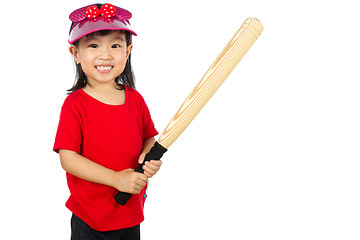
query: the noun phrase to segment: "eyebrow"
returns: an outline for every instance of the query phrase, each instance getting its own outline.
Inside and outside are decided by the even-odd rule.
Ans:
[[[99,38],[95,35],[86,35],[84,40],[86,41],[86,42],[95,40],[99,40]]]
[[[86,42],[93,41],[97,40],[100,41],[99,35],[89,35],[84,39],[85,41]],[[118,41],[126,42],[124,38],[120,35],[118,35],[110,39],[113,41],[120,40]]]
[[[125,39],[120,35],[115,36],[117,37],[112,38],[112,40],[119,40],[125,42]]]

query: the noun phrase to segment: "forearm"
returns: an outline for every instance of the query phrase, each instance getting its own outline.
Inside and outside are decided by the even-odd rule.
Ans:
[[[145,140],[143,144],[143,148],[142,153],[146,153],[145,154],[149,152],[152,147],[153,147],[155,143],[155,139],[153,136],[152,138]]]
[[[150,178],[157,173],[157,172],[160,168],[162,164],[162,161],[160,160],[155,160],[157,161],[151,160],[153,161],[148,162],[143,166],[144,174],[149,178]],[[155,143],[155,139],[154,137],[144,141],[142,153],[139,158],[139,162],[140,164],[143,163],[144,160],[146,155],[151,149],[154,145]]]
[[[61,164],[64,170],[69,173],[75,176],[88,181],[114,187],[115,175],[115,171],[102,166],[86,158],[75,152],[67,150],[60,150],[59,152],[60,156]]]

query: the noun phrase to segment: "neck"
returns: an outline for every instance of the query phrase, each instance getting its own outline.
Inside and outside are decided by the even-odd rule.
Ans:
[[[107,104],[114,105],[121,105],[125,103],[125,93],[124,89],[119,88],[119,86],[113,80],[113,84],[107,83],[102,83],[92,84],[88,82],[84,88],[83,89],[87,94],[100,101]]]
[[[84,88],[84,90],[90,90],[103,93],[110,92],[115,90],[119,90],[119,86],[116,84],[115,80],[110,82],[104,83],[100,83],[96,81],[92,81],[88,79],[87,82],[87,83]]]

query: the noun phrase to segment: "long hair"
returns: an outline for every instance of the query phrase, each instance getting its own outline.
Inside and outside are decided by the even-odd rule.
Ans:
[[[120,90],[122,90],[124,85],[135,89],[135,77],[132,70],[131,61],[131,52],[129,55],[123,71],[118,77],[116,77],[114,81],[118,84]],[[80,63],[78,65],[74,59],[75,69],[75,81],[73,86],[68,91],[67,89],[68,95],[69,94],[78,90],[79,89],[84,87],[87,83],[87,79],[86,75],[83,71]],[[103,36],[109,35],[112,31],[119,31],[124,33],[126,38],[126,43],[128,47],[131,44],[132,38],[131,32],[124,30],[102,30],[86,35],[87,36],[94,34],[94,35],[97,34]],[[75,42],[72,44],[78,48],[79,40]]]

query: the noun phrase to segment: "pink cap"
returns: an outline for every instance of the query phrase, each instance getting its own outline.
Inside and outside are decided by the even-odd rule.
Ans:
[[[131,28],[129,21],[128,21],[132,16],[131,12],[113,5],[111,4],[103,4],[99,10],[96,5],[91,5],[77,9],[70,14],[69,19],[74,23],[70,31],[68,42],[70,45],[82,37],[88,34],[101,30],[125,30],[130,31],[133,35],[138,36]]]

